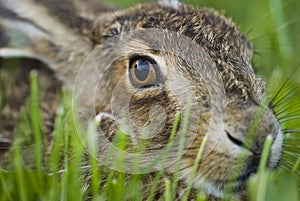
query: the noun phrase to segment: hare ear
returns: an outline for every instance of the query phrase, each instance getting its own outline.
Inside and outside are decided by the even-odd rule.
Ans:
[[[37,39],[48,38],[50,34],[45,30],[32,22],[19,16],[14,12],[8,8],[4,7],[1,0],[0,1],[0,56],[5,58],[14,57],[21,57],[38,58],[38,54],[35,54],[32,48],[34,44]]]
[[[17,57],[38,59],[50,67],[55,63],[57,58],[53,57],[53,51],[47,47],[51,46],[53,50],[58,45],[54,43],[58,38],[54,35],[51,29],[57,30],[57,26],[55,20],[50,18],[52,17],[47,14],[47,10],[37,4],[35,4],[29,0],[0,0],[0,57],[5,58]]]
[[[100,3],[95,0],[38,0],[0,0],[0,57],[24,57],[35,58],[42,61],[51,68],[61,61],[68,60],[70,53],[75,55],[89,50],[92,46],[92,42],[87,40],[92,29],[93,22],[97,15],[102,15],[102,13],[112,11],[113,7],[100,2]]]

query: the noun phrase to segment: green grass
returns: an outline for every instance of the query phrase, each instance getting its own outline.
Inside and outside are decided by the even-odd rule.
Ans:
[[[129,178],[125,173],[108,170],[106,168],[99,166],[97,160],[91,156],[87,159],[85,155],[85,150],[81,140],[77,134],[73,119],[72,111],[69,99],[67,96],[63,98],[63,105],[57,115],[55,123],[55,135],[52,154],[45,156],[47,162],[45,166],[46,169],[42,168],[42,154],[46,150],[41,145],[46,143],[46,139],[42,136],[43,125],[40,115],[38,99],[38,90],[37,73],[32,71],[30,79],[31,85],[31,94],[29,102],[27,106],[30,113],[29,122],[25,122],[26,126],[30,127],[37,132],[32,139],[31,135],[18,136],[11,151],[13,168],[8,170],[1,169],[0,173],[1,189],[0,187],[1,200],[35,200],[39,199],[46,200],[84,200],[90,197],[94,200],[138,200],[141,198],[142,190],[140,183],[143,179],[143,175],[135,175]],[[266,168],[267,159],[270,149],[270,138],[266,140],[258,174],[251,179],[249,185],[249,192],[254,196],[253,200],[263,201],[264,200],[285,200],[287,191],[289,200],[297,200],[297,179],[291,175],[293,171],[279,172],[268,171]],[[158,182],[163,178],[165,185],[165,192],[162,196],[162,200],[174,200],[174,193],[177,187],[178,176],[170,180],[163,177],[163,173],[159,172],[155,177],[148,200],[154,200],[153,193],[157,190]],[[31,168],[26,168],[26,157],[22,155],[23,149],[33,149],[28,152],[34,155],[35,166]],[[204,139],[195,160],[192,174],[194,174],[201,158],[201,154],[205,145]],[[188,182],[188,189],[181,200],[187,200],[192,183]],[[270,188],[273,186],[280,186],[283,188],[281,196],[268,196],[278,194],[278,188]],[[173,127],[178,127],[179,118],[178,114]],[[23,145],[31,140],[34,145],[29,147]],[[88,176],[91,182],[88,186],[84,186]],[[87,132],[95,132],[95,127],[91,127]],[[170,139],[170,145],[175,134],[175,128]],[[89,151],[93,152],[95,147],[92,143]],[[202,195],[200,191],[199,200],[204,200]],[[128,191],[133,193],[128,195]],[[292,188],[289,184],[293,184]]]
[[[62,104],[55,120],[55,132],[52,152],[47,155],[45,150],[48,145],[43,121],[41,117],[39,106],[39,98],[43,92],[37,81],[38,73],[32,72],[30,78],[30,96],[25,105],[15,133],[16,139],[10,152],[11,162],[6,169],[0,169],[0,200],[6,201],[17,200],[84,200],[88,198],[92,200],[140,200],[142,196],[142,183],[145,178],[144,175],[135,175],[129,176],[125,173],[113,171],[99,165],[94,157],[86,155],[83,143],[77,134],[73,119],[73,114],[69,94],[63,93],[61,99]],[[188,0],[189,3],[200,5],[212,6],[220,10],[225,10],[225,14],[232,17],[239,25],[244,33],[251,29],[247,36],[253,41],[258,53],[254,57],[254,62],[256,69],[270,84],[270,91],[276,91],[284,81],[287,75],[292,74],[293,70],[299,66],[299,60],[296,54],[300,52],[300,43],[298,39],[300,31],[298,10],[300,3],[295,0],[282,1],[276,0],[263,1],[257,0],[241,2],[236,0],[216,1],[196,1]],[[300,189],[299,181],[300,161],[300,150],[299,143],[300,135],[299,130],[287,135],[284,147],[283,158],[287,161],[288,165],[281,164],[279,170],[273,171],[266,169],[266,159],[270,151],[269,140],[265,145],[262,159],[259,168],[258,174],[251,178],[248,184],[248,191],[252,200],[263,201],[280,201],[285,200],[298,201]],[[160,200],[173,200],[178,183],[178,175],[171,180],[165,177],[161,170],[153,178],[147,199],[150,201],[155,199],[154,194],[162,180],[165,185],[165,191]],[[299,81],[299,69],[277,98],[279,101],[291,88],[296,87],[288,97],[288,102],[290,106],[297,104],[300,98]],[[2,97],[14,74],[13,70],[9,75],[0,74],[1,78],[0,87]],[[295,130],[299,129],[300,117],[295,119],[282,123],[283,129]],[[299,105],[285,110],[287,116],[299,115]],[[119,5],[124,6],[132,5],[140,1],[113,0]],[[195,160],[194,171],[200,159],[205,142],[204,140]],[[182,199],[186,200],[190,192],[191,182],[189,182],[187,191]],[[204,192],[199,192],[197,200],[205,200]],[[91,152],[96,152],[92,142],[89,147]],[[0,109],[5,104],[1,96]],[[174,128],[178,126],[179,117],[174,123]],[[95,132],[92,124],[88,132]],[[170,136],[175,135],[175,130]],[[18,65],[11,63],[7,65]],[[123,142],[121,137],[121,147]]]

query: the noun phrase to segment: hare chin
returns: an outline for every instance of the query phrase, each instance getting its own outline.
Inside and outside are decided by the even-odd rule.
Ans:
[[[199,179],[195,180],[193,185],[195,189],[202,189],[207,195],[211,195],[218,198],[223,198],[224,196],[224,188],[223,184],[220,184],[209,181],[204,180],[199,177]],[[281,130],[279,130],[275,138],[271,147],[271,150],[269,158],[269,162],[268,166],[273,168],[276,167],[281,156],[282,146],[284,138]],[[190,169],[186,169],[182,171],[182,178],[187,175],[193,170]],[[242,183],[239,181],[235,181],[237,182],[232,183],[233,187],[234,188],[239,187]]]
[[[224,197],[224,193],[223,189],[220,188],[215,184],[211,182],[205,181],[207,182],[202,183],[200,188],[201,189],[208,195],[211,195],[215,197],[220,198]]]
[[[222,198],[224,194],[223,188],[219,185],[213,182],[209,181],[206,180],[201,177],[200,176],[197,180],[197,177],[194,181],[193,186],[195,189],[202,190],[208,195],[211,195],[218,198]],[[192,168],[188,168],[181,171],[181,177],[179,178],[184,179],[192,170]],[[238,185],[238,181],[237,184],[235,185]]]
[[[226,183],[221,184],[217,184],[213,182],[207,181],[196,181],[194,184],[194,188],[203,190],[203,193],[204,191],[206,195],[215,197],[216,198],[224,198],[224,197],[226,194],[226,192],[224,192],[224,184]],[[236,181],[236,182],[230,184],[233,188],[237,190],[242,183],[240,181]],[[237,196],[237,198],[239,194],[229,193],[228,195],[233,198]],[[242,192],[244,191],[240,189],[239,191]]]
[[[204,182],[206,183],[202,184],[202,187],[205,192],[209,195],[213,195],[213,196],[221,198],[222,196],[223,198],[223,190],[222,190],[219,188],[214,184],[210,182]]]

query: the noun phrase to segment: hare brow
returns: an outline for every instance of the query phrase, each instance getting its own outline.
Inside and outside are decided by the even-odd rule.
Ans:
[[[120,20],[120,23],[127,27],[128,28],[129,28],[131,27],[127,24],[125,19],[117,14],[114,10],[110,11],[114,14],[112,15],[115,15],[116,18]]]

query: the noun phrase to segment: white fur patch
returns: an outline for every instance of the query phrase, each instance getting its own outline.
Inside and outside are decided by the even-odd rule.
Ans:
[[[271,148],[271,150],[269,162],[269,166],[271,167],[275,167],[279,160],[281,156],[282,147],[283,141],[283,135],[281,130],[279,130],[277,135],[275,139]]]
[[[163,6],[173,7],[173,8],[177,9],[183,4],[178,0],[159,0],[159,3]]]

